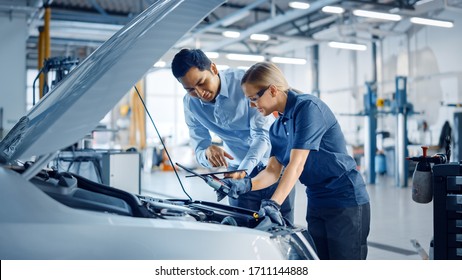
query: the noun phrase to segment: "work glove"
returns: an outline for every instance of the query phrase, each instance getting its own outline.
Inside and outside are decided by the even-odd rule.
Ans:
[[[281,207],[278,203],[273,200],[269,199],[263,199],[258,213],[259,217],[263,218],[263,217],[267,216],[270,218],[272,222],[282,226],[285,226],[285,222],[280,211]]]
[[[246,193],[251,191],[252,187],[252,183],[250,177],[247,176],[242,179],[237,179],[239,180],[233,179],[229,179],[227,178],[220,180],[229,187],[230,187],[230,190],[228,194],[231,197],[237,198],[238,196]]]

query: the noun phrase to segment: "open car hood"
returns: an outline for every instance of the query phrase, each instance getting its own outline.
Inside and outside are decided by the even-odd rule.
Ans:
[[[99,122],[115,105],[156,61],[160,59],[175,43],[225,0],[159,0],[139,15],[115,34],[73,70],[50,92],[35,105],[15,126],[0,144],[0,162],[11,162],[18,159],[27,159],[33,156],[47,155],[75,143],[96,127]]]

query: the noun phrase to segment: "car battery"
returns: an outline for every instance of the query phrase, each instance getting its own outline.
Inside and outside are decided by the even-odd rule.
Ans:
[[[462,260],[462,162],[457,163],[453,163],[433,165],[433,182],[434,206],[433,210],[434,244],[434,260]]]

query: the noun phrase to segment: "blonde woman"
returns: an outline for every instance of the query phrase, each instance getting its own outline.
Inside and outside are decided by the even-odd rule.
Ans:
[[[308,202],[306,218],[308,225],[308,229],[314,240],[318,254],[321,259],[365,259],[367,255],[367,239],[370,223],[370,211],[369,198],[364,181],[356,169],[356,164],[353,158],[348,155],[343,133],[333,113],[324,102],[314,96],[307,94],[299,94],[289,87],[287,82],[281,71],[273,63],[263,62],[254,65],[246,71],[241,81],[242,89],[252,105],[265,117],[276,111],[280,115],[270,128],[270,139],[272,147],[269,161],[266,169],[250,180],[239,180],[227,179],[226,183],[238,194],[264,189],[277,181],[283,172],[277,188],[271,198],[261,202],[260,215],[269,216],[274,223],[284,224],[284,220],[279,212],[280,206],[298,180],[305,185]]]

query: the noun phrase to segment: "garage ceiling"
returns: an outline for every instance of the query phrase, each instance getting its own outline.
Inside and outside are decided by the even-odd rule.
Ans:
[[[358,9],[399,14],[405,19],[411,16],[435,17],[445,8],[462,9],[462,0],[383,0],[379,1],[363,0],[342,1],[330,0],[304,1],[310,4],[310,9],[302,10],[289,7],[290,0],[229,0],[211,14],[201,23],[181,40],[167,57],[183,47],[199,47],[205,50],[229,53],[260,54],[270,56],[291,56],[296,49],[305,48],[326,41],[363,42],[385,37],[408,32],[412,26],[407,19],[397,22],[357,17],[352,14],[353,10]],[[27,15],[30,29],[27,46],[28,67],[35,68],[37,63],[38,26],[43,25],[43,3],[49,3],[52,13],[51,28],[52,56],[71,56],[83,58],[89,54],[119,29],[156,0],[55,0],[51,1],[35,0],[0,0],[0,13],[23,13]],[[324,13],[320,10],[326,5],[341,7],[346,11],[341,14]],[[268,41],[250,40],[250,35],[255,33],[269,35]],[[239,38],[225,38],[221,33],[226,30],[240,32]]]

